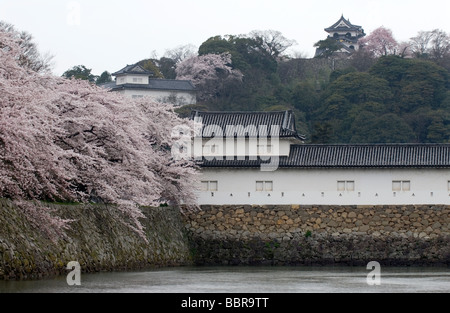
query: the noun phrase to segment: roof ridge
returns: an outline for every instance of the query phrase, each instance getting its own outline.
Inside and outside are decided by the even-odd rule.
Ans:
[[[214,114],[246,114],[250,115],[251,114],[285,114],[286,112],[290,112],[290,113],[294,112],[292,110],[274,111],[202,111],[194,110],[194,111],[199,113]]]
[[[122,74],[126,74],[127,72],[139,74],[136,72],[131,72],[130,70],[135,67],[137,66],[141,68],[145,72],[138,72],[143,75],[150,74],[155,74],[151,71],[147,70],[137,63],[140,63],[138,62],[134,64],[128,65],[128,64],[124,67],[118,71],[115,72],[110,75],[115,76]]]
[[[342,14],[341,18],[335,23],[331,26],[326,28],[325,30],[327,30],[335,28],[343,21],[351,27],[358,28],[362,28],[362,26],[358,25],[352,24],[349,19],[346,19]]]
[[[161,78],[153,77],[148,80],[151,80],[166,81],[171,81],[186,82],[192,82],[189,80],[183,80],[175,79]]]
[[[358,147],[380,147],[384,146],[401,147],[405,147],[412,146],[410,147],[427,146],[429,147],[434,146],[449,146],[450,148],[450,143],[354,143],[350,144],[308,144],[296,145],[292,145],[292,147],[353,147],[351,146]]]
[[[279,156],[280,168],[450,168],[450,144],[422,144],[418,143],[412,144],[403,144],[359,144],[313,145],[291,145],[291,152],[289,156]],[[232,161],[224,160],[220,161],[216,160],[205,160],[201,166],[206,167],[258,167],[266,161],[262,159],[252,160],[247,155],[245,160]]]

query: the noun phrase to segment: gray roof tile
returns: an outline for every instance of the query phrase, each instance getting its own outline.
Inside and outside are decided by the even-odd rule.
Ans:
[[[366,144],[362,145],[292,145],[289,157],[279,157],[279,168],[450,168],[450,144]],[[251,161],[248,157],[244,160],[204,160],[200,166],[208,168],[223,167],[233,167],[256,168],[267,162],[260,159]]]
[[[155,79],[150,79],[148,84],[128,84],[116,85],[116,82],[104,84],[101,86],[105,88],[110,88],[114,91],[126,89],[154,90],[173,90],[182,91],[195,92],[196,90],[190,81],[182,80],[177,80]]]
[[[132,65],[128,65],[122,69],[112,74],[114,76],[129,74],[145,74],[151,76],[155,75],[154,74],[153,72],[146,70],[142,67],[140,65],[134,64]]]
[[[351,31],[349,30],[358,31],[363,31],[362,26],[352,24],[349,20],[345,19],[343,15],[341,17],[336,23],[329,27],[325,29],[327,32],[336,31]],[[337,26],[342,22],[350,27],[349,28],[345,27],[339,27]]]
[[[193,111],[191,115],[191,119],[200,118],[202,119],[203,127],[203,137],[208,138],[213,137],[212,132],[216,135],[223,133],[224,135],[242,137],[258,137],[262,134],[264,134],[264,129],[260,126],[266,126],[266,132],[268,135],[272,134],[272,129],[275,130],[274,125],[279,127],[278,137],[291,137],[303,140],[306,139],[302,136],[298,135],[295,124],[295,118],[292,111],[266,112],[207,112]],[[227,134],[227,130],[232,129],[228,126],[243,126],[234,129],[238,132]],[[205,132],[206,129],[208,133]]]

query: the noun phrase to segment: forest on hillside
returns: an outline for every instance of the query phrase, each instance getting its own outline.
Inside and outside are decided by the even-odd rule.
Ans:
[[[315,46],[325,52],[320,57],[309,59],[289,56],[284,52],[295,43],[276,31],[255,31],[246,35],[215,36],[208,39],[196,51],[189,46],[182,46],[168,51],[164,57],[143,60],[138,63],[155,74],[155,78],[182,79],[190,80],[198,90],[198,105],[178,108],[176,113],[187,118],[192,110],[221,111],[268,111],[291,110],[295,113],[298,132],[306,136],[308,143],[450,143],[450,35],[441,30],[421,31],[408,42],[396,42],[390,30],[380,27],[360,42],[360,49],[349,57],[335,52],[340,48],[332,39],[320,40]],[[112,79],[106,71],[97,79],[97,83]],[[76,76],[80,70],[75,68],[75,73],[66,72],[66,77]],[[93,76],[85,75],[91,82],[95,80]]]
[[[297,120],[297,127],[300,133],[306,135],[309,143],[450,143],[450,86],[449,82],[450,58],[450,40],[446,49],[439,56],[431,45],[420,50],[411,43],[409,53],[381,53],[377,55],[374,50],[361,49],[350,58],[344,58],[331,54],[326,57],[310,59],[289,59],[280,57],[281,52],[263,46],[265,41],[233,36],[225,37],[218,36],[208,39],[199,49],[200,57],[212,54],[229,53],[231,57],[231,67],[242,72],[242,78],[229,79],[232,75],[221,70],[220,84],[213,96],[202,99],[195,108],[214,111],[255,111],[294,110]],[[186,115],[192,108],[185,107],[178,111]],[[188,75],[183,78],[193,78]]]
[[[261,37],[220,36],[209,38],[199,49],[199,57],[214,54],[229,53],[231,60],[230,66],[242,73],[242,78],[229,79],[234,76],[221,71],[220,84],[213,96],[203,99],[195,108],[216,111],[259,111],[292,110],[296,113],[298,131],[305,135],[310,143],[450,143],[450,43],[449,36],[441,31],[420,33],[408,43],[397,44],[391,35],[382,45],[377,33],[366,38],[366,45],[348,59],[330,52],[326,57],[310,59],[282,58],[282,52],[289,44],[282,35]],[[193,108],[182,108],[179,113],[186,114]],[[278,46],[268,47],[270,42],[279,42]],[[435,40],[433,36],[442,36]],[[183,78],[193,78],[188,75]]]

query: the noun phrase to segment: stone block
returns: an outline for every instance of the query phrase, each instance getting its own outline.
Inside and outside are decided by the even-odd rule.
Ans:
[[[359,231],[362,232],[367,233],[369,231],[370,227],[368,225],[364,225],[360,227],[359,226]]]

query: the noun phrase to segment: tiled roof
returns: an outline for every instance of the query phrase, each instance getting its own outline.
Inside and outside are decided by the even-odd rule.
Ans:
[[[335,31],[340,31],[347,30],[345,31],[352,30],[361,30],[362,32],[362,26],[356,25],[351,24],[349,20],[345,19],[342,14],[340,19],[334,24],[328,28],[327,28],[324,30],[328,32]],[[338,27],[338,25],[342,22],[343,22],[350,27],[349,28],[345,27]]]
[[[450,144],[366,144],[362,145],[292,145],[289,157],[279,157],[279,168],[450,168]],[[204,160],[201,165],[206,168],[225,167],[234,167],[255,168],[270,162],[259,160],[251,160],[247,157],[246,160]]]
[[[193,111],[191,115],[192,120],[201,118],[203,125],[203,137],[207,138],[216,136],[223,133],[224,136],[249,137],[269,136],[276,131],[275,125],[279,131],[276,135],[283,138],[290,137],[305,140],[303,136],[298,135],[295,125],[295,118],[292,111],[266,112],[207,112]],[[233,128],[229,126],[238,126]]]
[[[157,79],[156,79],[149,78],[149,84],[125,84],[117,85],[115,81],[107,83],[100,85],[101,87],[115,91],[127,89],[150,90],[182,91],[195,92],[196,90],[194,86],[190,81],[184,80]],[[119,76],[129,74],[135,74],[146,75],[150,77],[153,76],[153,72],[145,70],[143,67],[137,64],[129,65],[111,75],[115,76]]]
[[[116,87],[117,85],[116,86],[116,81],[113,81],[105,83],[98,85],[101,87],[107,89],[112,89]]]
[[[195,91],[195,88],[191,82],[187,80],[179,80],[159,79],[150,79],[149,83],[150,89],[175,90]]]
[[[128,65],[122,69],[112,74],[114,76],[122,75],[127,74],[146,74],[150,76],[152,76],[154,73],[150,71],[145,70],[144,68],[139,65],[135,64],[131,65]]]
[[[124,89],[134,89],[166,90],[190,91],[194,91],[196,90],[190,81],[182,80],[178,80],[156,79],[150,79],[148,84],[127,84],[115,85],[111,87],[113,91]]]

